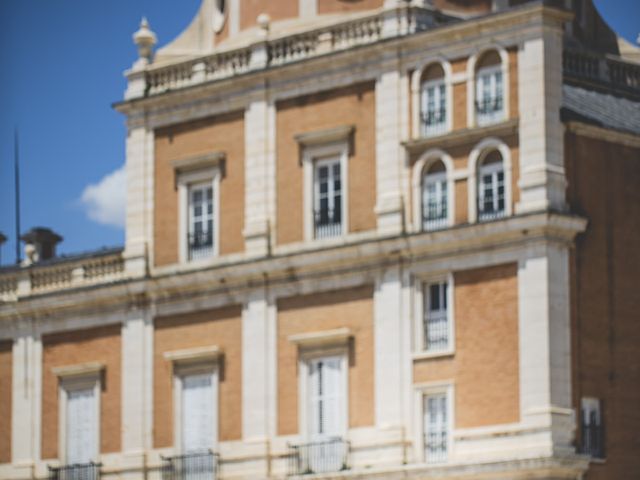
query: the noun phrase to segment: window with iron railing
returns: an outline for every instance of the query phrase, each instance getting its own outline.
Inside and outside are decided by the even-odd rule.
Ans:
[[[48,476],[49,480],[99,480],[100,476],[100,470],[101,464],[92,462],[86,463],[79,463],[56,467],[48,467],[49,472]]]
[[[445,351],[451,349],[450,338],[450,330],[451,330],[448,293],[449,286],[447,281],[425,284],[423,296],[424,300],[423,335],[423,347],[425,351],[430,352]]]
[[[423,414],[424,418],[424,455],[426,463],[441,463],[446,461],[448,457],[449,443],[449,404],[446,392],[440,393],[429,393],[424,396]]]
[[[421,110],[420,114],[421,124],[421,132],[424,137],[439,135],[447,131],[446,88],[444,78],[423,83],[421,91]]]
[[[188,226],[188,248],[189,260],[196,260],[206,258],[212,256],[213,252],[214,232],[214,218],[213,187],[211,182],[189,185]]]
[[[170,457],[162,457],[163,464],[162,467],[162,480],[217,480],[219,458],[217,454],[207,450],[207,451],[194,452]]]
[[[288,464],[288,475],[291,476],[326,473],[343,471],[349,469],[349,443],[339,436],[322,440],[301,444],[293,445],[289,445]]]
[[[504,94],[503,77],[501,65],[484,68],[479,70],[476,77],[476,119],[479,126],[487,125],[499,122],[505,119],[504,104]]]
[[[583,398],[581,404],[581,442],[579,447],[579,451],[584,454],[590,455],[592,458],[601,459],[605,458],[605,448],[604,424],[600,407],[600,403],[599,399],[593,398]]]
[[[448,224],[448,201],[447,172],[443,170],[434,171],[431,169],[423,176],[422,189],[422,230],[435,230],[445,228]]]
[[[330,158],[316,161],[314,167],[314,188],[313,197],[314,210],[313,214],[314,226],[314,234],[315,238],[323,238],[339,236],[343,233],[343,225],[342,204],[343,200],[341,166],[340,158]]]
[[[479,170],[478,181],[478,218],[482,221],[488,221],[504,217],[506,212],[505,187],[506,189],[505,180],[504,164],[502,158],[498,152],[491,152],[485,159]]]

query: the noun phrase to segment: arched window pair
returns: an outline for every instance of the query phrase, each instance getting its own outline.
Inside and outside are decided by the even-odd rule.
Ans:
[[[503,71],[503,62],[499,52],[492,50],[483,54],[478,60],[475,70],[475,98],[476,120],[477,125],[482,126],[499,122],[505,119],[505,81]]]
[[[469,221],[488,221],[501,218],[510,214],[510,162],[508,150],[503,144],[489,142],[489,144],[481,145],[473,151],[470,161],[469,192],[470,198]],[[417,170],[414,176],[414,183],[416,199],[414,206],[416,210],[415,223],[423,231],[431,231],[449,227],[453,224],[454,198],[453,164],[451,158],[441,150],[427,153],[416,166]]]

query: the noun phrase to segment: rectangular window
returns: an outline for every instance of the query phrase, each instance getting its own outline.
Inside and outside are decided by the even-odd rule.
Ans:
[[[422,103],[421,107],[422,131],[423,136],[432,136],[444,133],[446,130],[447,120],[446,103],[446,88],[444,82],[440,81],[434,81],[423,84],[422,89]]]
[[[214,418],[213,377],[212,373],[200,373],[182,376],[182,403],[181,407],[182,421],[182,451],[186,453],[205,452],[212,448],[214,437]]]
[[[338,356],[310,360],[309,366],[309,407],[310,416],[309,420],[310,436],[311,440],[343,435],[345,421],[343,409],[344,397],[344,381],[342,369],[342,358]]]
[[[494,163],[482,166],[480,170],[479,199],[479,216],[480,220],[489,220],[503,217],[505,213],[505,194],[504,171],[501,163]]]
[[[195,260],[210,257],[213,252],[214,207],[213,202],[213,188],[211,182],[201,184],[191,185],[189,188],[189,205],[188,210],[189,260]]]
[[[314,214],[314,230],[315,238],[324,238],[338,236],[342,234],[342,197],[341,166],[340,157],[334,158],[316,160],[314,167],[314,190],[313,194]]]
[[[449,432],[449,424],[448,399],[447,393],[438,393],[428,394],[423,397],[423,419],[424,423],[423,427],[424,441],[424,455],[426,463],[438,463],[446,461],[448,456]]]
[[[582,435],[580,453],[588,454],[594,458],[605,458],[604,443],[604,429],[602,415],[600,405],[600,400],[596,398],[583,398],[582,403],[581,427]]]
[[[423,295],[425,303],[424,308],[424,317],[423,326],[424,330],[423,341],[423,347],[425,351],[434,352],[448,350],[450,347],[450,322],[448,304],[448,282],[441,282],[437,283],[432,283],[425,286]]]
[[[498,122],[504,120],[503,76],[500,67],[492,67],[479,70],[476,80],[476,100],[477,122],[480,126]]]
[[[98,449],[98,410],[95,386],[87,386],[80,388],[69,388],[66,392],[66,461],[67,465],[88,464],[96,460]]]

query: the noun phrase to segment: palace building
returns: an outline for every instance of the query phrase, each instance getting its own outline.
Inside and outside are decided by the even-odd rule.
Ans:
[[[0,478],[16,480],[207,480],[312,478],[317,479],[620,480],[640,478],[640,187],[640,50],[617,36],[602,20],[591,0],[203,0],[199,11],[180,36],[160,48],[147,20],[133,36],[139,57],[127,72],[128,88],[115,107],[126,120],[127,213],[124,248],[74,256],[55,256],[60,237],[46,227],[23,235],[28,259],[21,265],[0,270]]]

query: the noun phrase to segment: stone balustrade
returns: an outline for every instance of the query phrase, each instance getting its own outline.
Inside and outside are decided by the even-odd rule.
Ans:
[[[625,62],[619,58],[607,55],[598,55],[594,53],[571,50],[569,49],[564,51],[563,60],[563,72],[565,77],[573,78],[579,80],[611,85],[624,90],[640,90],[640,64]]]
[[[0,302],[8,302],[15,301],[22,297],[65,289],[113,282],[125,278],[125,265],[122,251],[118,249],[81,257],[58,258],[53,261],[24,267],[17,267],[0,269]]]

